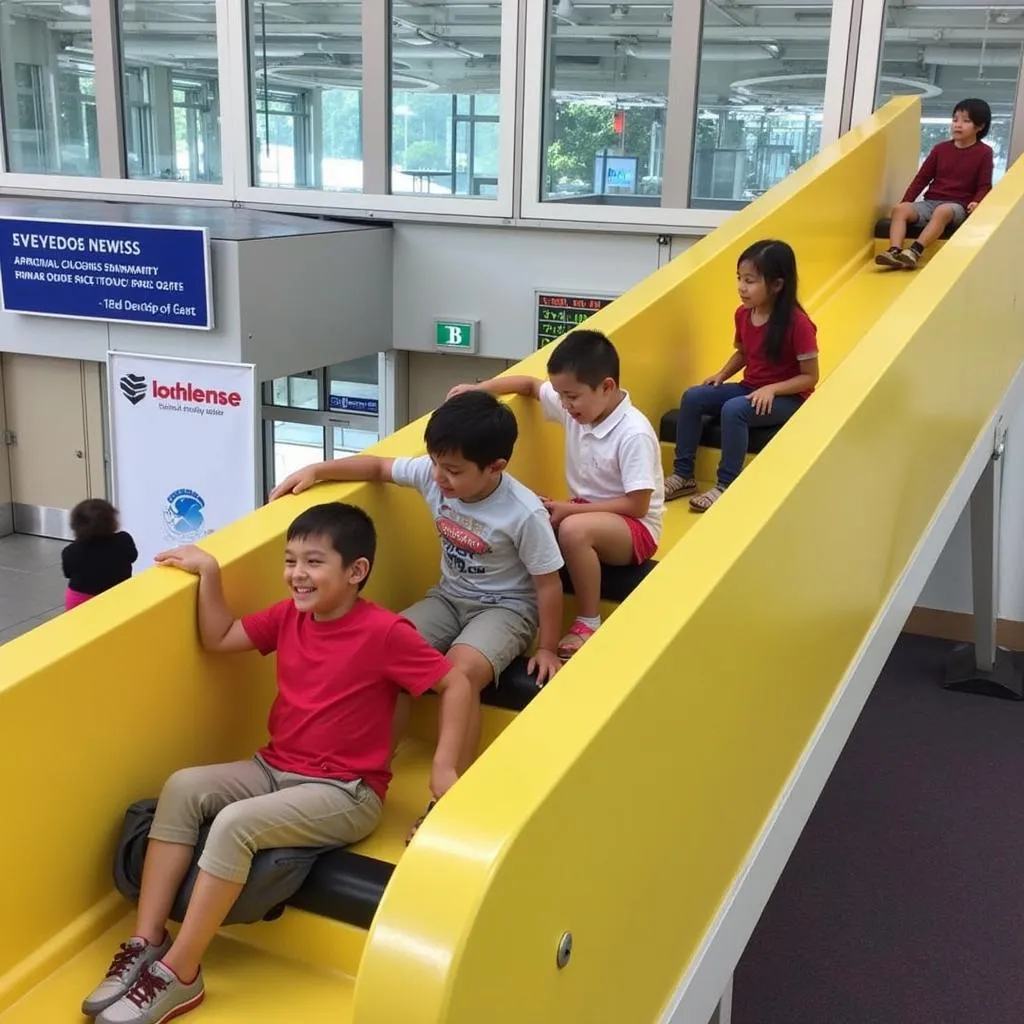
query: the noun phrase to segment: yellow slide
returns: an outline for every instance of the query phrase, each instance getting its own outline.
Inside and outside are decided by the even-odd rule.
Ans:
[[[918,274],[882,273],[871,267],[873,221],[915,172],[919,104],[898,99],[590,321],[615,340],[634,402],[656,423],[687,385],[716,370],[730,349],[736,255],[757,237],[783,237],[798,251],[803,301],[818,324],[825,381],[811,400],[704,518],[670,505],[659,565],[554,681],[522,711],[488,708],[485,754],[428,819],[408,852],[401,837],[424,803],[436,704],[421,700],[379,832],[351,852],[339,874],[272,923],[225,929],[206,959],[207,999],[193,1019],[211,1024],[300,1021],[374,1024],[630,1024],[671,1018],[704,1024],[802,823],[790,810],[849,680],[972,454],[979,448],[1024,356],[1013,247],[1024,232],[1024,164],[1014,168],[952,240]],[[131,909],[113,891],[109,865],[123,810],[180,766],[246,756],[261,742],[273,680],[273,661],[202,654],[194,626],[195,583],[173,571],[152,571],[0,649],[0,778],[4,779],[0,879],[0,1024],[70,1022],[131,924]],[[292,516],[314,501],[345,497],[368,508],[382,539],[368,596],[395,609],[411,603],[437,578],[438,554],[429,517],[416,494],[385,487],[336,485],[261,510],[211,539],[234,608],[250,611],[281,597],[282,535]],[[522,434],[511,471],[540,493],[563,494],[560,436],[532,404],[515,401]],[[419,453],[422,421],[379,444],[382,456]],[[544,352],[514,370],[543,376]],[[717,452],[705,451],[698,472],[710,480]]]

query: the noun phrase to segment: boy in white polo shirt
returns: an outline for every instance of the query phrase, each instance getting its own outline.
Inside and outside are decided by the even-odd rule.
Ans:
[[[577,597],[577,618],[557,648],[560,659],[567,660],[600,626],[601,564],[614,565],[641,564],[653,556],[660,538],[664,499],[664,482],[658,438],[646,417],[632,406],[628,393],[619,387],[619,358],[609,338],[596,331],[580,330],[568,334],[555,348],[548,362],[549,382],[523,376],[500,377],[475,385],[458,385],[449,395],[474,388],[494,394],[517,394],[539,400],[547,418],[563,423],[566,433],[565,471],[570,495],[569,501],[545,501]]]

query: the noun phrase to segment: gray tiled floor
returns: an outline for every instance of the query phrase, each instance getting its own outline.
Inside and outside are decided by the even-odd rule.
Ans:
[[[66,582],[61,570],[60,555],[66,542],[22,535],[13,535],[0,538],[0,644],[13,639],[62,612]]]

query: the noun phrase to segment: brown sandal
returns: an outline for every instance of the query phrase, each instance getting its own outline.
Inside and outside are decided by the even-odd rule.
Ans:
[[[720,487],[716,486],[703,493],[695,496],[691,498],[689,503],[691,511],[702,513],[710,509],[715,502],[720,499],[724,492]]]
[[[664,501],[671,501],[687,495],[692,494],[697,490],[697,481],[693,478],[685,478],[673,473],[665,480]]]

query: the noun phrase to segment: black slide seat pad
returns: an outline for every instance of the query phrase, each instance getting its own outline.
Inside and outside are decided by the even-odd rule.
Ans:
[[[302,886],[288,902],[290,906],[365,929],[369,928],[394,869],[394,865],[339,848],[322,854],[316,861]]]
[[[749,429],[748,453],[755,454],[761,451],[778,432],[782,426],[758,427]],[[700,441],[701,446],[721,449],[721,428],[719,420],[715,417],[706,417]],[[676,439],[676,425],[679,409],[671,409],[664,414],[661,420],[659,435],[663,443],[674,444]]]

